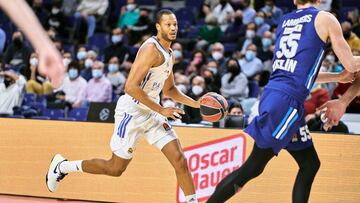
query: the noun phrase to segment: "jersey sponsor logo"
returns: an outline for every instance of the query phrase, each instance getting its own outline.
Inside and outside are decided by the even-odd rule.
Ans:
[[[206,201],[214,191],[218,183],[225,177],[233,171],[239,168],[244,162],[245,158],[246,140],[244,134],[238,134],[230,136],[197,145],[184,148],[185,157],[187,157],[189,170],[192,174],[194,181],[196,192],[196,196],[198,197],[198,201]],[[177,186],[177,202],[185,203],[186,201],[185,197],[179,186]],[[237,191],[242,188],[235,188]]]

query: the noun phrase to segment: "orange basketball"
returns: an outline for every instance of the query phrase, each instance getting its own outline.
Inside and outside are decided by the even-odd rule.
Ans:
[[[203,118],[203,120],[211,122],[216,122],[220,120],[226,116],[227,114],[228,103],[224,97],[216,93],[212,92],[210,92],[201,97],[200,102],[200,112]]]

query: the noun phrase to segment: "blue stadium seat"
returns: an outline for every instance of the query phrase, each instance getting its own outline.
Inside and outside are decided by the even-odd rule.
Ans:
[[[94,35],[93,36],[89,38],[88,44],[91,48],[92,49],[98,51],[99,55],[102,55],[102,53],[104,50],[109,44],[109,34],[107,33],[94,33]]]
[[[45,120],[49,120],[52,119],[48,116],[33,116],[30,118],[35,119]]]
[[[23,104],[29,104],[36,101],[36,94],[30,93],[26,94],[28,93],[25,93],[23,99]]]
[[[156,5],[156,1],[154,0],[138,0],[136,1],[138,5],[141,5],[152,6]]]
[[[24,119],[25,117],[21,115],[12,115],[8,117],[11,118],[19,118]]]
[[[89,108],[76,108],[72,109],[69,113],[68,116],[77,119],[75,120],[84,121],[87,119],[88,109]]]
[[[45,109],[42,111],[42,115],[45,116],[49,117],[54,120],[55,120],[60,117],[64,117],[64,110],[62,109]]]
[[[194,17],[193,9],[189,8],[179,8],[179,9],[175,11],[175,14],[178,20],[178,22],[186,22],[190,23],[190,25],[194,24],[195,20],[195,15]]]
[[[258,81],[251,80],[251,82],[250,80],[248,84],[249,90],[249,98],[257,98],[260,92],[260,87],[258,83]]]
[[[46,108],[46,103],[44,102],[32,102],[28,104],[29,106],[40,110],[42,113]]]
[[[61,120],[72,121],[76,121],[76,118],[72,117],[59,117],[55,120]]]
[[[343,21],[347,20],[347,16],[349,12],[357,9],[357,7],[342,7],[340,10],[340,22],[344,22]]]
[[[237,46],[237,44],[235,43],[224,43],[224,47],[225,55],[227,56],[231,56],[234,51],[236,50]]]
[[[200,11],[203,4],[203,1],[205,0],[185,0],[185,7],[192,7],[196,8],[196,10]]]

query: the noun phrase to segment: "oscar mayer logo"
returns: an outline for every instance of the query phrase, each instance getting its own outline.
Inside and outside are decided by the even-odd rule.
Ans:
[[[197,197],[199,201],[207,200],[214,191],[217,185],[222,179],[242,165],[245,159],[246,140],[244,134],[238,134],[196,145],[184,148],[184,153],[187,159],[189,170],[191,171],[194,181]],[[177,187],[177,203],[186,203],[185,195],[178,184]]]

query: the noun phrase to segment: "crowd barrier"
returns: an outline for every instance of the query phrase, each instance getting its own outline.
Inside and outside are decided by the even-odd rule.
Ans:
[[[60,153],[70,160],[97,158],[109,158],[111,154],[109,142],[113,129],[113,124],[101,123],[58,121],[47,121],[23,119],[0,119],[0,194],[10,194],[57,198],[66,199],[76,199],[100,201],[132,203],[151,202],[158,203],[181,202],[185,201],[178,187],[173,169],[162,154],[155,148],[147,144],[145,140],[141,140],[136,149],[134,157],[126,171],[122,176],[117,178],[98,175],[72,173],[62,181],[56,193],[50,193],[47,189],[45,183],[45,176],[50,161],[54,153]],[[241,165],[252,149],[253,142],[251,138],[243,134],[240,130],[179,127],[174,127],[181,141],[185,154],[188,158],[189,167],[193,174],[199,199],[205,200],[220,179]],[[321,167],[313,185],[310,201],[316,203],[327,202],[360,202],[360,136],[324,134],[313,134],[313,139],[321,161]],[[257,202],[291,202],[291,193],[297,170],[297,164],[286,151],[282,151],[279,155],[272,160],[259,178],[251,181],[237,194],[229,202],[244,202],[248,203]]]

